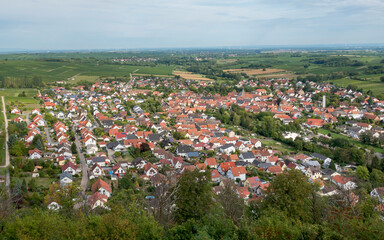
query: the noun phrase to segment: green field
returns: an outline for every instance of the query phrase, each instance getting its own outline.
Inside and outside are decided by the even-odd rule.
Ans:
[[[22,182],[25,178],[25,180],[28,184],[30,180],[31,182],[31,179],[35,179],[37,184],[37,186],[49,187],[50,184],[52,184],[52,182],[56,182],[59,180],[55,178],[44,178],[36,177],[38,178],[26,177],[21,177],[19,178],[15,177],[11,179],[13,180],[11,181],[16,181],[20,180]]]
[[[356,80],[348,78],[327,81],[342,87],[346,87],[349,85],[353,85],[359,88],[361,88],[365,91],[371,90],[374,94],[384,94],[384,83],[380,81],[380,77],[384,75],[375,75],[371,76],[361,76],[367,79],[365,80]]]
[[[332,138],[342,138],[348,140],[348,141],[356,146],[360,147],[364,149],[372,149],[376,152],[383,153],[384,151],[382,148],[375,147],[368,145],[364,144],[357,140],[349,137],[348,136],[336,133],[330,131],[325,129],[319,129],[318,132],[323,134],[326,135],[331,134]]]
[[[260,140],[264,146],[273,148],[275,150],[282,152],[296,152],[296,150],[292,147],[283,143],[281,143],[272,139],[264,139],[266,140],[261,139]]]
[[[24,89],[17,89],[11,88],[13,89],[0,89],[0,96],[9,97],[16,97],[23,92],[25,92],[26,96],[29,97],[34,97],[39,92],[35,89],[26,88]]]
[[[66,80],[70,78],[78,76],[117,77],[129,77],[130,73],[153,75],[171,75],[174,67],[166,65],[146,66],[136,66],[121,64],[103,63],[95,60],[91,61],[72,61],[68,60],[55,62],[57,61],[29,60],[9,60],[7,61],[0,61],[0,76],[9,77],[15,77],[22,78],[25,76],[37,76],[42,77],[43,81],[48,82],[60,80]]]
[[[5,96],[5,100],[6,106],[13,107],[18,107],[22,109],[29,110],[33,110],[34,108],[38,108],[40,105],[38,100],[34,98],[38,92],[36,89],[0,89],[0,96]],[[25,93],[26,97],[17,97],[23,92]],[[10,118],[14,117],[9,114],[7,116],[9,120]]]

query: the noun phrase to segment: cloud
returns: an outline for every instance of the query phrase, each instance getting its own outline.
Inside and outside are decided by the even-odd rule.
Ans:
[[[3,0],[0,16],[0,44],[5,47],[48,49],[114,48],[157,47],[223,46],[228,45],[299,44],[370,42],[381,42],[384,37],[383,29],[384,25],[384,1],[380,0],[236,0],[148,0],[142,1],[122,0],[23,0],[7,1]]]

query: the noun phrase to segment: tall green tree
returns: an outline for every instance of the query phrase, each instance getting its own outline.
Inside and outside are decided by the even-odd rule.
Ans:
[[[176,186],[175,202],[176,204],[175,218],[178,223],[184,222],[190,219],[201,219],[210,209],[213,203],[212,192],[210,182],[211,176],[209,171],[202,172],[196,171],[188,171],[184,171],[182,176],[179,180]]]

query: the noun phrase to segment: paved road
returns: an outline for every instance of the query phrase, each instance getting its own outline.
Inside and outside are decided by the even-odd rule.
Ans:
[[[80,146],[81,148],[81,144],[77,133],[75,127],[72,128],[72,129],[75,134],[75,142],[77,149],[78,154],[81,162],[82,176],[81,187],[83,190],[84,193],[87,189],[89,177],[88,176],[88,168],[84,155],[81,151]]]
[[[29,117],[30,113],[25,113],[26,118],[26,122],[28,126],[30,124],[30,120]]]
[[[5,96],[1,96],[2,100],[3,110],[5,125],[4,124],[5,130],[5,137],[6,135],[5,142],[5,151],[6,149],[5,158],[5,165],[0,167],[4,168],[9,168],[7,167],[10,165],[10,161],[8,145],[7,143],[8,143],[8,122],[6,114],[5,102],[4,97]],[[11,195],[10,186],[10,177],[9,170],[7,169],[6,180],[6,184],[8,195],[9,196]]]
[[[52,146],[52,140],[50,135],[49,128],[48,127],[44,127],[45,132],[47,140],[49,145]]]

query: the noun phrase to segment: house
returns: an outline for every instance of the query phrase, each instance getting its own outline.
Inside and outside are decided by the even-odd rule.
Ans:
[[[216,182],[220,182],[221,180],[220,175],[217,169],[213,169],[211,172],[211,181]]]
[[[32,150],[29,150],[29,159],[38,159],[42,158],[43,155],[41,150],[40,152],[40,150],[36,148]]]
[[[164,183],[168,182],[166,181],[168,180],[166,176],[160,173],[158,173],[150,177],[150,180],[153,186],[157,187]]]
[[[219,148],[219,151],[222,153],[224,153],[228,155],[236,151],[235,146],[232,144],[225,144]]]
[[[61,169],[62,169],[62,172],[69,172],[67,173],[75,174],[78,168],[75,164],[70,161],[68,162],[64,165],[63,165]]]
[[[239,160],[243,160],[243,161],[251,163],[252,162],[255,160],[255,156],[254,156],[253,152],[244,152],[246,153],[241,153],[239,156]]]
[[[109,198],[111,196],[112,192],[110,185],[101,179],[100,178],[92,185],[91,189],[94,194],[97,191],[104,195],[105,195]]]
[[[341,175],[337,172],[336,172],[333,170],[329,168],[325,168],[327,169],[323,169],[322,172],[322,177],[324,180],[328,180],[337,175]]]
[[[104,195],[97,191],[89,198],[89,203],[92,209],[94,209],[98,207],[106,208],[104,204],[107,202],[108,198],[106,195]]]
[[[14,114],[21,114],[21,113],[20,109],[16,108],[12,108],[14,109],[11,109],[11,113]]]
[[[120,164],[117,164],[112,167],[113,174],[117,175],[119,177],[123,177],[125,175],[126,171],[122,168]]]
[[[381,203],[384,203],[384,187],[378,187],[371,191],[370,195],[373,197],[377,198]]]
[[[338,186],[340,188],[346,190],[351,190],[356,188],[357,187],[356,183],[354,183],[351,179],[351,178],[346,177],[339,175],[335,175],[337,176],[332,177],[332,182]]]
[[[313,158],[318,159],[324,162],[326,161],[330,163],[331,159],[330,158],[325,156],[318,153],[313,153],[312,156]]]
[[[179,145],[176,149],[176,154],[182,157],[186,157],[188,156],[188,152],[192,152],[190,151],[192,150],[190,146],[186,145]]]
[[[282,168],[278,165],[276,166],[272,166],[268,167],[267,172],[268,172],[274,175],[280,174],[284,173],[283,172]]]
[[[184,162],[182,158],[180,157],[173,157],[172,160],[172,164],[174,168],[179,169],[181,168]]]
[[[325,122],[325,120],[321,119],[308,119],[306,123],[303,124],[310,128],[319,128],[324,126]]]
[[[143,169],[146,163],[146,161],[142,158],[134,158],[136,159],[132,160],[131,165],[132,163],[132,166],[138,169]]]
[[[247,179],[244,183],[244,186],[248,188],[254,190],[252,191],[256,190],[256,189],[261,183],[261,181],[259,177],[257,176],[253,177],[251,177]]]
[[[227,173],[229,169],[233,168],[231,167],[236,167],[236,166],[234,162],[224,162],[220,164],[219,169],[218,168],[219,173],[223,175]]]
[[[72,174],[68,172],[62,172],[64,173],[60,174],[60,184],[61,186],[65,186],[72,183],[73,179],[72,181]]]
[[[158,168],[157,166],[150,163],[147,163],[144,167],[144,173],[149,177],[151,177],[157,174],[158,172]]]
[[[215,158],[206,158],[204,164],[205,162],[206,166],[208,166],[208,167],[216,169],[217,167],[217,162]]]
[[[37,114],[37,115],[41,115],[41,113],[39,109],[36,108],[32,110],[31,113],[32,115]]]
[[[249,188],[243,187],[237,187],[236,190],[236,192],[240,198],[244,199],[248,199],[250,194],[249,190],[247,189]]]
[[[100,165],[96,163],[91,167],[89,177],[91,179],[98,177],[104,176],[104,172]]]
[[[320,169],[312,166],[311,166],[309,167],[308,167],[305,173],[305,174],[307,177],[312,179],[313,180],[323,177],[322,176]]]
[[[231,168],[227,171],[227,177],[234,180],[239,179],[242,181],[245,181],[246,179],[246,174],[247,172],[244,166],[236,167],[236,166]]]

